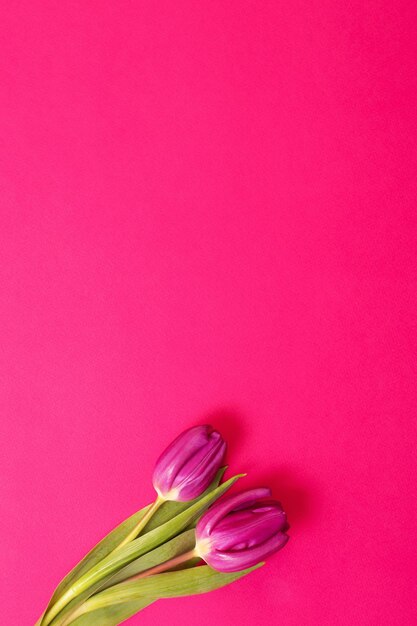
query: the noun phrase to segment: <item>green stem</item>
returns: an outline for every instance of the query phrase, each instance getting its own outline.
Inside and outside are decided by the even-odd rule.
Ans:
[[[165,501],[159,494],[156,499],[149,509],[132,530],[117,547],[113,549],[107,556],[114,555],[112,554],[120,549],[120,548],[129,543],[136,538],[142,531],[156,512]]]
[[[106,557],[107,558],[117,552],[121,548],[135,539],[145,527],[153,516],[163,503],[165,501],[159,494],[155,501],[129,534],[124,538],[122,542],[111,551]],[[42,626],[48,626],[53,620],[83,589],[78,586],[77,581],[69,588],[45,614]]]

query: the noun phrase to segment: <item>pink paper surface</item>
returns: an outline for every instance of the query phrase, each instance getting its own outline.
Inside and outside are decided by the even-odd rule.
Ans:
[[[150,480],[156,455],[182,428],[210,420],[230,440],[229,472],[248,471],[240,486],[269,485],[288,511],[291,542],[260,571],[230,587],[205,596],[159,602],[131,620],[131,624],[228,625],[415,625],[416,569],[416,247],[417,5],[414,1],[298,0],[294,2],[81,0],[11,0],[1,9],[1,215],[0,220],[1,434],[2,623],[13,626],[33,625],[59,580],[90,547],[121,520],[154,498]]]

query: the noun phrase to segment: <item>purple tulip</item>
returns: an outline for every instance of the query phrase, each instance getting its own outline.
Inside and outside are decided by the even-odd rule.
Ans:
[[[196,543],[197,553],[213,568],[222,572],[232,572],[245,569],[261,562],[264,558],[282,548],[287,542],[289,538],[285,532],[288,528],[286,515],[279,503],[270,499],[271,493],[268,488],[257,488],[221,500],[214,504],[200,519],[196,528]]]
[[[153,485],[159,496],[164,500],[187,501],[192,500],[202,494],[212,481],[223,461],[226,450],[226,444],[219,433],[207,424],[190,428],[178,436],[159,457],[154,470],[153,479]]]

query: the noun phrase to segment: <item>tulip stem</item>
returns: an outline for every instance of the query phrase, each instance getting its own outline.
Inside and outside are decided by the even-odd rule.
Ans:
[[[122,584],[147,577],[153,575],[158,574],[173,568],[197,556],[196,548],[193,549],[183,554],[173,558],[136,575],[125,580]]]
[[[159,494],[156,499],[145,514],[130,532],[116,548],[114,548],[110,554],[112,554],[117,551],[122,547],[134,540],[139,535],[149,522],[150,520],[160,507],[165,501]]]

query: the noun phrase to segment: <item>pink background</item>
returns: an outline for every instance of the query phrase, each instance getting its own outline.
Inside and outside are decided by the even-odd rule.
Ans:
[[[290,543],[259,572],[229,588],[205,597],[160,602],[130,621],[143,626],[167,623],[194,626],[197,610],[199,625],[406,625],[415,623],[416,523],[415,487],[416,401],[416,209],[417,4],[413,2],[324,0],[264,1],[9,0],[1,10],[1,215],[0,224],[1,428],[2,623],[19,626],[34,624],[58,580],[104,533],[153,497],[150,479],[155,456],[182,428],[209,419],[229,438],[231,471],[249,471],[241,487],[269,483],[286,508],[292,525]]]

